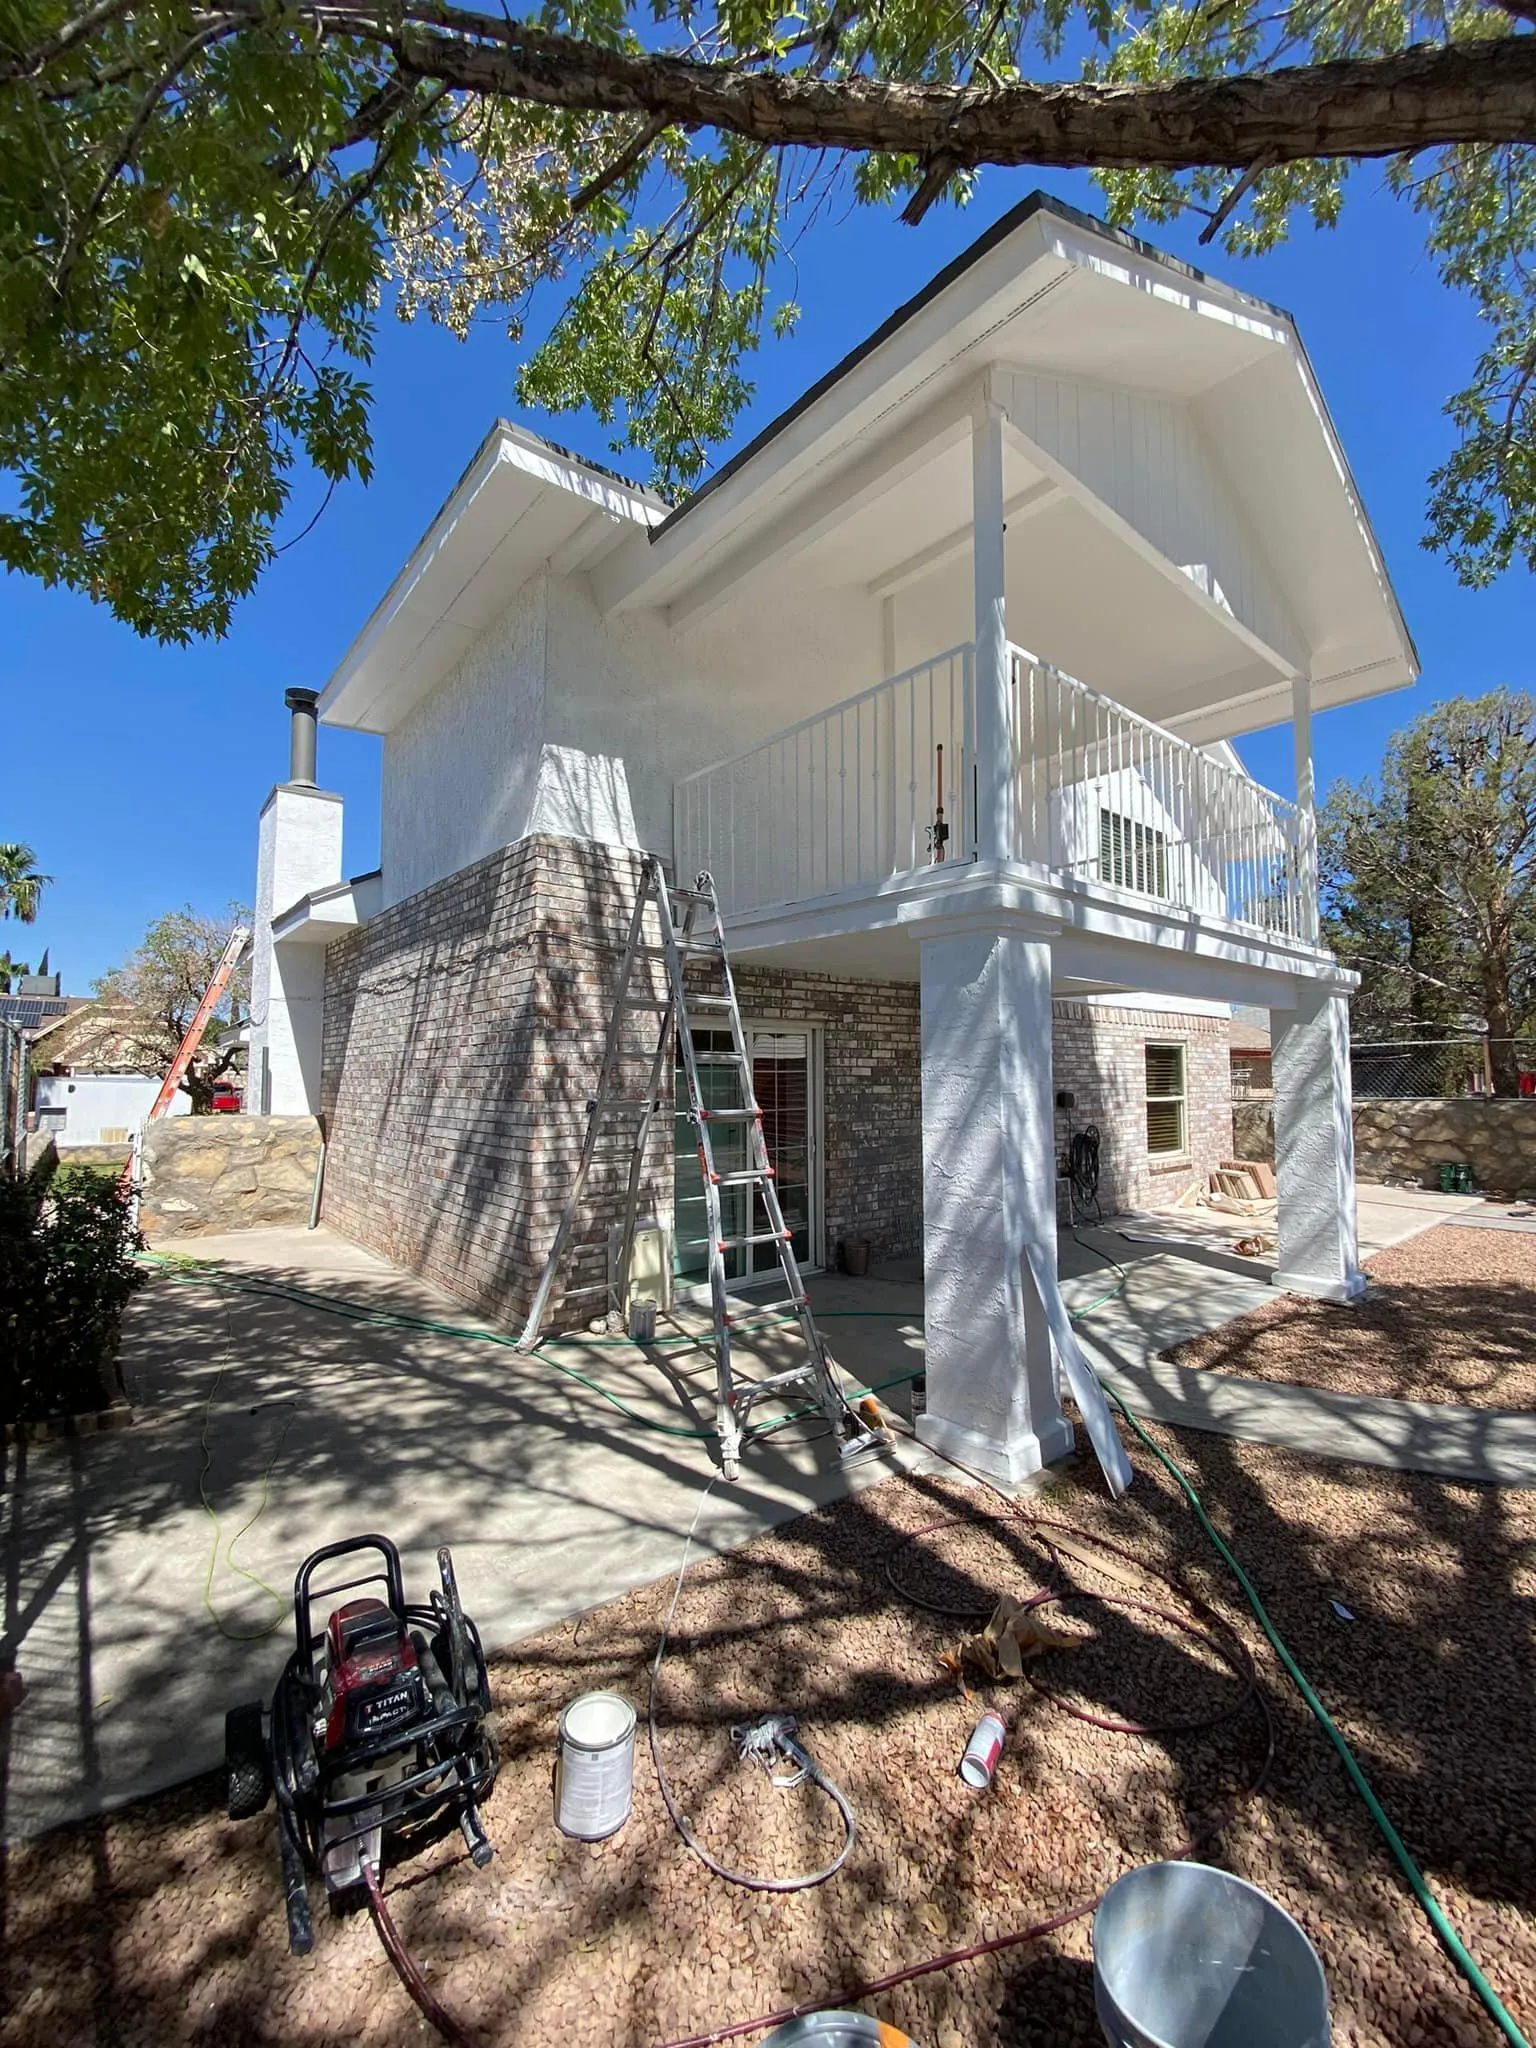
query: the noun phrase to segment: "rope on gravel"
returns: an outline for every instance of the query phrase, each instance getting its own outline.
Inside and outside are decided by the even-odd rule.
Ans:
[[[712,1474],[701,1492],[684,1545],[667,1614],[663,1624],[651,1670],[647,1704],[648,1741],[659,1790],[667,1812],[684,1843],[712,1873],[740,1887],[767,1892],[786,1893],[812,1888],[827,1880],[841,1868],[855,1844],[857,1830],[853,1810],[844,1792],[800,1749],[796,1760],[805,1759],[802,1775],[810,1778],[836,1805],[843,1821],[844,1839],[835,1858],[819,1870],[782,1878],[769,1877],[728,1867],[716,1859],[698,1839],[676,1801],[661,1758],[656,1709],[658,1682],[681,1594],[691,1551],[707,1500],[720,1474]],[[746,1747],[738,1746],[741,1756],[756,1752],[749,1734]]]

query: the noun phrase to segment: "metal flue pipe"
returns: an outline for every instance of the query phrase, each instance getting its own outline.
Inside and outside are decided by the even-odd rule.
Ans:
[[[316,787],[317,691],[301,688],[289,688],[285,693],[284,701],[291,714],[289,784],[307,787]]]

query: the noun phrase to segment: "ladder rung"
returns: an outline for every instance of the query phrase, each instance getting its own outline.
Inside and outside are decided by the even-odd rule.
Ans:
[[[695,1066],[724,1067],[734,1067],[741,1069],[746,1064],[734,1053],[694,1053],[694,1062]]]
[[[788,1370],[760,1380],[739,1382],[734,1391],[736,1405],[794,1386],[815,1386],[818,1376],[813,1366],[806,1365]]]
[[[619,1006],[627,1009],[663,1011],[671,1009],[672,1000],[670,996],[664,997],[636,997],[626,996],[620,999]]]
[[[573,1296],[600,1293],[607,1294],[613,1291],[611,1281],[605,1280],[601,1282],[585,1283],[572,1287],[567,1287],[561,1290],[563,1298],[567,1299]]]
[[[783,1232],[772,1232],[715,1239],[704,1237],[679,1240],[682,1247],[705,1247],[716,1243],[721,1251],[758,1245],[775,1244],[792,1240],[793,1233],[787,1229]]]
[[[657,1111],[663,1107],[663,1098],[640,1099],[609,1098],[600,1102],[595,1098],[588,1101],[588,1112],[615,1113],[619,1112],[636,1113]]]
[[[728,1174],[711,1176],[713,1183],[720,1187],[729,1187],[747,1185],[757,1185],[777,1178],[773,1167],[746,1170]]]
[[[671,900],[704,905],[712,905],[714,901],[713,893],[676,885],[669,885],[667,893]]]
[[[765,1305],[741,1315],[729,1314],[724,1318],[728,1328],[735,1331],[751,1323],[777,1317],[791,1311],[796,1314],[809,1307],[809,1296],[801,1295]]]
[[[688,994],[686,1006],[690,1009],[702,1008],[730,1010],[733,1006],[732,998],[728,995]]]
[[[699,1120],[706,1122],[743,1122],[760,1120],[762,1113],[760,1107],[754,1106],[749,1108],[733,1109],[702,1109],[697,1113]]]

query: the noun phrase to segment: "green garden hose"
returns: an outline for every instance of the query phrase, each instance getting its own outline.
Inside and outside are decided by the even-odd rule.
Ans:
[[[1274,1624],[1248,1574],[1208,1516],[1197,1490],[1176,1460],[1159,1446],[1113,1388],[1104,1388],[1142,1444],[1157,1458],[1179,1486],[1210,1542],[1235,1577],[1262,1630],[1291,1681],[1338,1754],[1351,1783],[1388,1846],[1413,1895],[1452,1962],[1458,1968],[1512,2048],[1532,2048],[1450,1922],[1375,1793],[1355,1755]],[[1122,1292],[1127,1280],[1125,1269],[1106,1252],[1084,1245],[1116,1270],[1118,1281],[1103,1297],[1071,1316],[1076,1323]]]

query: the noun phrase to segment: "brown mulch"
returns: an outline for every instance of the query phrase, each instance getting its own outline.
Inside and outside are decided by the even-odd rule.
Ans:
[[[1366,1264],[1371,1290],[1362,1301],[1346,1307],[1288,1295],[1162,1355],[1176,1364],[1348,1393],[1511,1410],[1536,1410],[1536,1235],[1443,1224],[1375,1255]]]
[[[499,1856],[474,1874],[455,1837],[389,1874],[393,1911],[434,1992],[481,2043],[641,2048],[756,2015],[1057,1914],[1144,1860],[1173,1853],[1235,1801],[1239,1811],[1205,1853],[1278,1896],[1318,1943],[1330,1981],[1338,2048],[1467,2048],[1499,2038],[1423,1923],[1325,1740],[1290,1689],[1168,1475],[1137,1445],[1138,1484],[1118,1508],[1082,1463],[1027,1508],[1081,1533],[1053,1552],[1045,1529],[990,1517],[994,1498],[956,1483],[894,1479],[689,1571],[661,1687],[662,1748],[683,1811],[726,1860],[780,1875],[830,1856],[839,1831],[819,1794],[778,1791],[730,1756],[729,1723],[773,1707],[797,1713],[805,1741],[854,1802],[860,1837],[845,1870],[819,1889],[774,1897],[716,1880],[687,1853],[665,1818],[643,1740],[647,1671],[672,1588],[661,1582],[520,1645],[493,1669],[504,1764],[486,1816]],[[1536,1494],[1467,1488],[1165,1431],[1330,1706],[1450,1914],[1527,2031],[1536,2026],[1536,1774],[1528,1720],[1536,1609]],[[392,2048],[430,2040],[362,1916],[318,1919],[315,1955],[288,1958],[271,1820],[229,1826],[207,1781],[12,1853],[4,1870],[3,2039],[14,2048],[356,2043]],[[882,1994],[870,2008],[929,2048],[1097,2042],[1086,1918],[1052,1935]],[[552,1826],[550,1768],[557,1710],[581,1689],[615,1685],[643,1707],[632,1819],[596,1847],[564,1841]],[[962,1700],[936,1660],[968,1625],[912,1605],[889,1586],[887,1559],[909,1589],[945,1605],[981,1608],[1001,1589],[1076,1591],[1050,1614],[1083,1641],[1036,1667],[1057,1698],[1024,1684]],[[967,1792],[954,1767],[982,1702],[999,1704],[1012,1726],[992,1792]],[[1256,1663],[1277,1746],[1263,1791],[1267,1719],[1235,1675],[1200,1599],[1231,1620]],[[1104,1730],[1066,1707],[1110,1721],[1211,1723],[1152,1735]],[[965,1523],[911,1538],[913,1530],[957,1514]],[[1121,1545],[1130,1561],[1093,1549],[1093,1536]]]

